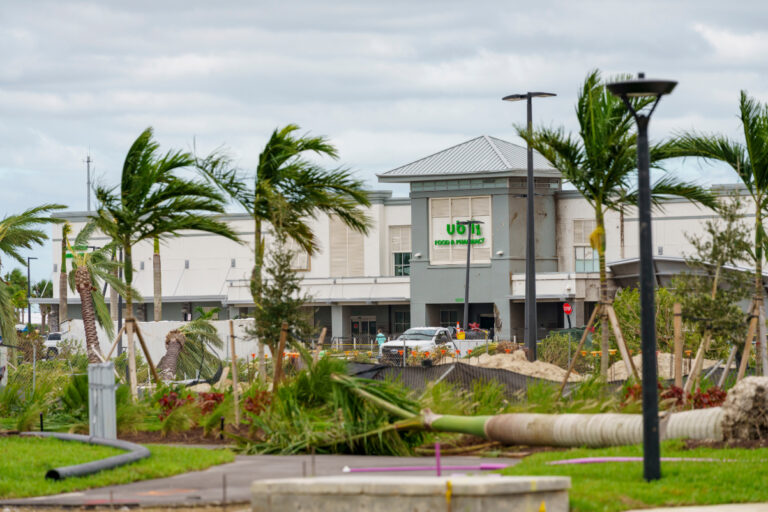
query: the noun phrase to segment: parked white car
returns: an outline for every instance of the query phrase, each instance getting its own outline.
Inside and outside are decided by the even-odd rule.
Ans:
[[[50,358],[57,357],[59,350],[58,343],[62,340],[62,336],[60,332],[50,332],[47,336],[44,342],[45,352],[45,357]]]
[[[429,352],[431,354],[436,354],[445,349],[447,353],[452,353],[456,351],[456,347],[451,337],[451,333],[449,329],[442,327],[415,327],[407,330],[403,333],[395,340],[389,341],[381,345],[379,355],[381,362],[389,364],[402,364],[403,356],[407,357],[414,351],[421,353]]]

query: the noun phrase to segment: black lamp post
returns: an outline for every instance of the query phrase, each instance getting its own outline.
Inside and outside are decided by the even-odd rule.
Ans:
[[[525,341],[528,352],[528,358],[532,361],[536,360],[537,317],[536,304],[535,237],[534,232],[535,211],[534,206],[534,193],[533,150],[529,141],[527,147],[527,208],[526,231],[526,273],[525,308]],[[527,132],[532,134],[532,97],[551,97],[557,95],[553,93],[541,92],[529,92],[524,94],[515,94],[506,96],[501,100],[508,101],[527,100]]]
[[[466,274],[464,303],[463,322],[463,329],[468,332],[469,301],[470,265],[471,263],[471,245],[473,226],[476,225],[483,224],[483,221],[473,220],[469,220],[465,221],[458,221],[457,224],[466,226],[468,228],[467,249],[467,257]]]
[[[650,118],[659,102],[662,95],[671,93],[678,82],[673,81],[645,79],[644,73],[639,73],[638,79],[612,83],[605,85],[611,93],[621,98],[636,120],[638,129],[637,148],[638,170],[638,197],[640,264],[641,345],[642,349],[642,388],[643,422],[644,476],[647,481],[661,479],[657,386],[654,286],[651,221],[651,204],[649,166],[648,126]],[[656,97],[647,114],[638,113],[630,101],[631,97]]]
[[[31,284],[30,265],[30,261],[39,259],[35,257],[27,257],[28,281],[28,292],[27,296],[28,308],[28,323],[30,334],[32,329],[31,312]],[[23,319],[23,312],[22,314],[22,321]]]

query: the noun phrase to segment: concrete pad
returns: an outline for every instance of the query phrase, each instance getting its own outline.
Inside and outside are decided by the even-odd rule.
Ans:
[[[447,509],[468,512],[497,512],[513,510],[521,512],[537,512],[541,510],[552,512],[568,512],[569,477],[511,477],[492,474],[469,476],[412,476],[366,475],[322,477],[311,479],[279,479],[255,481],[252,487],[252,512],[277,512],[287,510],[298,510],[308,512],[391,512],[395,510],[407,510],[411,512],[428,512]]]

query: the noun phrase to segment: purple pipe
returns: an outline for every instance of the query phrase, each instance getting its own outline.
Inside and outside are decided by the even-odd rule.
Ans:
[[[567,459],[547,462],[546,465],[588,464],[618,462],[643,462],[643,457],[588,457],[586,458],[581,458]],[[733,460],[706,458],[689,458],[665,457],[660,460],[666,462],[733,462]]]
[[[351,468],[347,466],[341,470],[345,473],[387,472],[422,471],[430,471],[437,470],[438,466],[404,466],[382,467]],[[497,464],[463,465],[457,465],[439,466],[439,470],[454,471],[472,471],[499,470],[508,467],[508,464]]]

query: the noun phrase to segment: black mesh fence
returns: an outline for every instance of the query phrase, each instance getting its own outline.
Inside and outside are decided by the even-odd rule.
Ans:
[[[443,381],[465,390],[471,390],[475,382],[497,382],[504,386],[506,397],[512,398],[526,391],[530,385],[535,385],[544,383],[554,386],[559,386],[559,382],[532,377],[503,369],[487,368],[460,363],[443,364],[427,367],[408,366],[404,367],[385,365],[357,363],[350,363],[348,368],[351,375],[376,380],[387,380],[398,381],[408,388],[418,392],[423,391],[429,383]],[[709,380],[712,385],[716,385],[723,370],[722,366],[711,372],[709,370],[702,372],[702,380]],[[607,384],[615,389],[619,389],[625,381],[621,380],[614,380]],[[571,382],[566,385],[565,394],[579,382]],[[728,377],[728,381],[735,380],[736,370],[732,369]],[[674,382],[661,376],[667,386]]]

